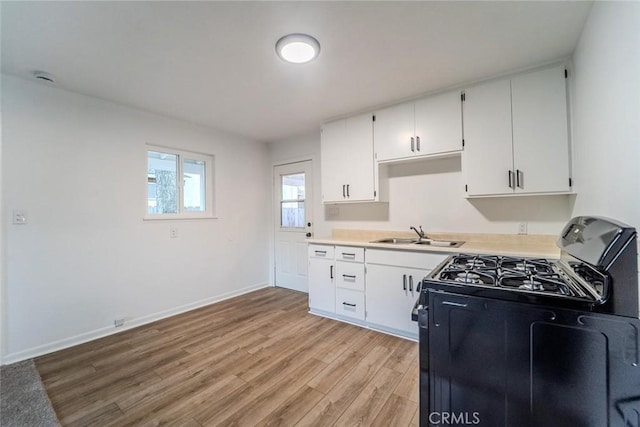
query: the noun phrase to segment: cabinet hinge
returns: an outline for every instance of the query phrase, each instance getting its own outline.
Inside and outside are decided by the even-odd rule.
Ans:
[[[461,95],[461,102],[467,101],[466,100],[466,96],[465,92],[462,92]]]
[[[468,185],[465,185],[465,192],[468,192]]]
[[[573,178],[569,177],[569,187],[572,187],[572,179]]]
[[[375,122],[376,121],[376,117],[374,114],[372,117],[372,121]]]
[[[565,68],[564,73],[565,79],[568,78],[568,70],[566,69]]]

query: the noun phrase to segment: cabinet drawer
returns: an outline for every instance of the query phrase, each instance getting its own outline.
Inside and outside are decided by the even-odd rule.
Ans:
[[[364,320],[365,316],[365,300],[364,293],[348,289],[342,289],[338,288],[336,291],[336,314],[361,320]]]
[[[419,252],[394,251],[388,250],[378,250],[372,249],[367,251],[367,263],[371,264],[390,265],[404,267],[424,269],[431,270],[447,258],[451,254],[443,254]]]
[[[336,263],[336,274],[335,278],[337,287],[363,291],[365,290],[364,280],[365,274],[364,264],[351,262],[346,262],[338,260]]]
[[[364,262],[364,248],[358,247],[335,246],[335,254],[336,260],[350,261],[357,262]]]
[[[308,253],[309,257],[318,258],[334,259],[334,246],[329,245],[325,245],[309,244]]]

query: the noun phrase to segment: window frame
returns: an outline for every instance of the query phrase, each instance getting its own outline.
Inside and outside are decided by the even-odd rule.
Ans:
[[[157,145],[145,144],[145,213],[143,217],[144,221],[165,220],[204,219],[215,219],[215,181],[214,177],[215,173],[215,155]],[[176,168],[177,188],[177,213],[150,214],[148,206],[149,196],[148,182],[149,164],[149,151],[165,153],[176,156],[177,160]],[[204,161],[205,187],[204,195],[205,201],[205,207],[204,211],[186,211],[184,208],[184,180],[183,163],[185,159],[200,161]]]

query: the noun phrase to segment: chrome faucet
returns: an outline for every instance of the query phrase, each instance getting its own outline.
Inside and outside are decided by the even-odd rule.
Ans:
[[[418,236],[420,239],[424,239],[426,237],[424,232],[421,225],[420,227],[419,225],[419,230],[415,228],[417,227],[412,226],[409,228],[414,231]]]

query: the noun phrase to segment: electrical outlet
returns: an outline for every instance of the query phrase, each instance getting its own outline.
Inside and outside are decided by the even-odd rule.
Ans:
[[[525,222],[523,222],[518,224],[518,234],[523,235],[529,234],[528,233],[528,224]]]
[[[14,210],[13,213],[13,224],[18,225],[22,225],[27,224],[27,216],[26,211],[22,210]]]
[[[171,226],[170,229],[170,238],[177,238],[178,236],[178,231],[177,226]]]
[[[118,319],[114,319],[114,327],[122,327],[124,325],[125,319],[123,318],[116,318]]]

